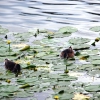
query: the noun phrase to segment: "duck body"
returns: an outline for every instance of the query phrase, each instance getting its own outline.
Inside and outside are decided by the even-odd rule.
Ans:
[[[7,59],[5,59],[5,67],[6,69],[11,71],[12,72],[16,74],[17,77],[18,75],[21,71],[21,66],[18,64],[17,64],[14,62]]]
[[[62,51],[60,57],[64,59],[67,59],[75,57],[74,56],[74,52],[71,46],[69,48]]]

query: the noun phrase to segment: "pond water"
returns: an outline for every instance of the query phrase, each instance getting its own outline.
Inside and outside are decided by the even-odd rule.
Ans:
[[[60,29],[58,28],[69,25],[77,27],[80,29],[82,28],[83,30],[86,29],[91,26],[98,25],[100,21],[100,0],[0,0],[0,24],[7,27],[11,30],[21,31],[29,28],[33,28],[35,27],[44,29],[43,28],[54,30]],[[23,27],[25,29],[22,29]],[[21,29],[19,29],[20,27]]]
[[[100,23],[100,0],[0,0],[0,25],[1,25],[6,28],[7,28],[11,31],[21,32],[26,31],[33,28],[46,29],[53,30],[57,30],[62,27],[67,26],[73,26],[77,28],[78,28],[78,32],[72,34],[70,37],[82,37],[86,38],[94,39],[99,36],[99,34],[91,31],[88,29],[92,26],[98,26]],[[91,82],[94,84],[100,84],[100,78],[96,78],[90,77],[85,73],[75,73],[79,75],[78,80],[74,82]],[[45,98],[53,91],[47,91],[44,93],[36,93],[35,96],[39,100],[45,100]],[[26,99],[20,98],[16,98],[16,100],[29,100],[28,98]],[[59,41],[64,42],[64,40],[66,40],[66,36],[65,39],[64,39]],[[100,48],[100,44],[98,44],[97,47]],[[34,36],[33,38],[32,36],[32,40],[35,40]],[[34,42],[32,41],[30,40],[30,42]],[[39,40],[41,37],[40,35]],[[68,40],[68,37],[67,38]]]

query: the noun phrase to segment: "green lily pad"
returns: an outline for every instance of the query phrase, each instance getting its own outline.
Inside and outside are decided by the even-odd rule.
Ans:
[[[1,53],[0,51],[0,57],[4,57],[11,56],[17,56],[18,54],[18,52],[3,52]]]
[[[54,79],[62,78],[63,77],[58,74],[51,74],[50,73],[49,78]]]
[[[79,44],[77,45],[73,45],[73,49],[76,50],[80,50],[89,49],[90,47],[90,45],[86,44]]]
[[[60,33],[61,32],[57,32],[52,36],[55,38],[60,38],[67,37],[71,35],[70,33],[66,34]]]
[[[73,100],[71,99],[75,96],[74,95],[69,93],[63,93],[65,94],[60,94],[56,95],[58,96],[60,100]]]
[[[90,58],[92,60],[100,60],[100,56],[98,55],[91,55]]]
[[[0,93],[0,97],[2,98],[5,97],[9,97],[10,93]]]
[[[89,74],[89,75],[94,76],[98,75],[99,77],[100,75],[100,70],[92,70],[94,71],[90,71]],[[99,65],[98,67],[100,68]]]
[[[95,32],[99,32],[100,30],[100,26],[93,26],[95,27],[91,27],[90,30]]]
[[[95,60],[91,61],[92,64],[95,65],[100,65],[100,60]]]
[[[37,57],[41,57],[47,54],[44,52],[39,52],[41,53],[37,53],[36,56]]]
[[[4,74],[4,73],[0,75],[0,80],[10,79],[11,78],[15,78],[15,77],[14,73],[10,73]]]
[[[84,64],[80,66],[78,65],[77,69],[84,70],[90,69],[90,71],[93,67],[93,65],[91,64]]]
[[[59,33],[68,34],[70,34],[77,31],[77,29],[73,27],[69,26],[65,26],[67,27],[63,27],[58,30]]]
[[[99,50],[98,49],[95,49],[91,50],[83,50],[79,53],[82,54],[95,55],[99,53]],[[94,57],[96,56],[93,56]],[[91,56],[90,56],[90,57],[91,57]]]
[[[31,78],[27,78],[23,79],[17,79],[17,82],[20,83],[31,83],[35,84],[33,83],[39,80],[35,77]]]
[[[51,54],[53,55],[46,55],[40,58],[43,59],[48,59],[51,60],[49,59],[54,60],[59,58],[59,57],[55,55]]]
[[[68,41],[72,44],[81,44],[86,43],[91,41],[87,38],[82,38],[78,37],[76,38],[72,38]]]
[[[100,85],[88,85],[90,86],[85,86],[85,88],[84,89],[89,92],[100,92]]]
[[[58,81],[73,81],[77,80],[77,77],[69,76],[70,77],[66,77],[58,79]]]
[[[20,91],[22,92],[17,92],[15,96],[16,97],[24,98],[27,97],[31,97],[35,94],[31,93],[33,94],[30,94],[24,91]]]
[[[10,93],[17,91],[18,91],[19,88],[17,86],[13,85],[2,85],[2,87],[0,87],[0,91],[3,92],[9,92],[7,93],[11,92]]]
[[[61,97],[60,95],[61,100],[70,100],[75,96],[73,95],[69,93],[70,94],[67,93],[63,94]]]

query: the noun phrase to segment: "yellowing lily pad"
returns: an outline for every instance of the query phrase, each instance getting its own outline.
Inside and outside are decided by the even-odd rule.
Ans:
[[[27,45],[21,49],[20,50],[20,51],[24,51],[30,48],[30,47],[31,46]]]
[[[89,100],[90,97],[89,96],[78,93],[77,92],[74,96],[73,100]]]
[[[16,49],[20,49],[20,51],[24,51],[30,48],[31,47],[27,44],[13,44],[12,47]]]

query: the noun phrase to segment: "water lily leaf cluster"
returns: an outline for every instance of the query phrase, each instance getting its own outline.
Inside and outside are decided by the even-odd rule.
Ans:
[[[84,73],[88,76],[92,78],[99,74],[100,66],[99,68],[100,62],[100,51],[97,47],[96,49],[95,47],[91,49],[91,45],[87,44],[92,40],[89,39],[80,37],[70,38],[68,42],[64,41],[64,43],[59,40],[63,40],[61,39],[66,38],[73,34],[73,33],[79,31],[76,28],[69,26],[61,28],[57,31],[51,31],[45,30],[43,31],[39,30],[22,33],[11,33],[12,38],[11,39],[10,47],[11,51],[9,53],[8,47],[9,47],[7,43],[5,42],[8,40],[1,37],[0,52],[0,99],[6,98],[25,98],[30,97],[30,100],[32,96],[32,100],[36,100],[35,94],[41,93],[39,94],[47,93],[51,96],[47,98],[44,99],[49,100],[55,100],[55,98],[59,98],[61,100],[79,100],[75,98],[79,97],[85,99],[94,99],[95,97],[99,98],[99,93],[96,94],[96,92],[99,92],[99,85],[91,85],[91,84],[87,82],[87,84],[79,82],[79,77],[83,76],[82,75],[78,73]],[[16,77],[15,77],[14,73],[9,72],[5,70],[4,65],[4,59],[5,59],[7,58],[21,65],[22,69],[22,73]],[[70,46],[74,49],[76,53],[74,59],[61,59],[60,57],[60,53],[61,51]],[[93,95],[94,95],[94,97],[86,95],[84,95],[84,91],[89,93],[86,94]],[[5,33],[4,31],[4,35],[2,31],[2,33],[5,37]],[[42,36],[42,38],[41,39],[38,37]],[[75,84],[73,86],[73,83],[77,83]],[[64,72],[67,70],[67,73]],[[39,38],[40,40],[36,39]]]

